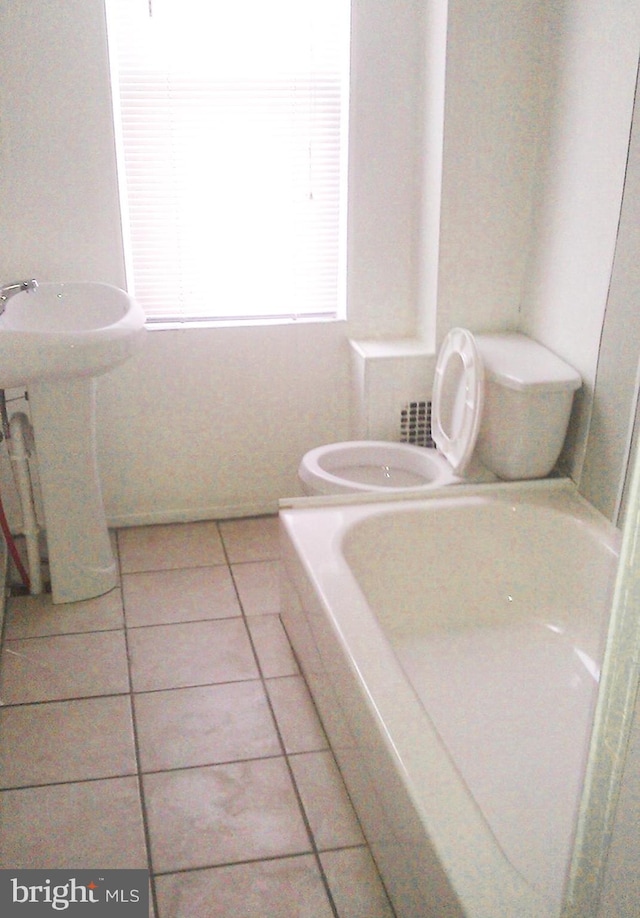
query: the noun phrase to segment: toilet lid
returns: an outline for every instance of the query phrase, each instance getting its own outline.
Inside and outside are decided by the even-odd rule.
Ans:
[[[475,446],[481,421],[484,393],[484,372],[482,360],[471,332],[462,328],[454,328],[446,335],[439,353],[435,374],[432,398],[432,437],[437,447],[446,458],[455,472],[463,472],[470,460]]]

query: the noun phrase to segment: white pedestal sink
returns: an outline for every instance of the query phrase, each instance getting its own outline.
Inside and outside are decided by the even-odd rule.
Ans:
[[[40,284],[34,292],[13,295],[0,318],[0,388],[27,387],[35,441],[46,528],[53,603],[78,601],[101,595],[116,586],[117,576],[103,506],[96,454],[95,401],[96,377],[123,362],[140,347],[145,332],[142,308],[127,293],[112,286],[96,283]]]

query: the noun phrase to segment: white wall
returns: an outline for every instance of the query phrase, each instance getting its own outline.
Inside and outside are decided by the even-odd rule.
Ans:
[[[244,515],[274,510],[278,497],[298,493],[296,475],[298,460],[310,446],[348,436],[348,357],[343,325],[323,324],[177,331],[148,333],[145,351],[115,372],[101,379],[98,394],[99,455],[105,502],[113,524]]]
[[[107,513],[114,523],[258,512],[275,508],[278,497],[297,492],[296,468],[301,455],[313,445],[349,436],[349,366],[346,323],[333,324],[152,332],[140,356],[98,382],[99,455]],[[34,275],[42,281],[98,280],[125,285],[119,214],[103,0],[0,0],[0,102],[2,109],[0,204],[4,228],[0,243],[0,279]],[[418,132],[420,124],[421,2],[355,0],[352,153],[350,168],[350,310],[352,330],[405,333],[415,325]],[[13,521],[17,521],[4,455],[0,471]]]
[[[101,0],[72,0],[62,3],[51,0],[0,0],[0,98],[2,122],[0,203],[3,223],[0,239],[0,278],[35,276],[49,280],[102,280],[123,285],[124,275],[113,139],[107,53]]]
[[[437,314],[440,244],[440,225],[442,194],[442,180],[448,12],[448,2],[444,0],[427,0],[424,5],[424,16],[422,34],[424,45],[423,55],[424,65],[422,89],[423,96],[421,133],[419,139],[421,152],[420,179],[420,205],[418,247],[418,298],[417,302],[418,318],[417,335],[431,351],[435,353],[437,332],[436,324]]]
[[[637,417],[636,440],[640,435],[640,406],[637,402],[640,358],[640,100],[637,95],[621,215],[599,354],[595,387],[589,426],[589,434],[579,487],[585,496],[610,518],[615,520],[619,507],[624,511],[622,471],[626,469],[634,417]]]
[[[624,121],[633,30],[624,0],[603,6],[596,0],[566,0],[570,13],[557,50],[569,57],[553,129],[545,133],[546,119],[556,92],[546,31],[557,2],[469,0],[354,0],[348,262],[349,322],[333,324],[152,332],[142,354],[98,383],[99,453],[108,515],[115,523],[255,512],[274,508],[278,497],[297,492],[296,467],[302,452],[316,444],[350,435],[348,336],[366,338],[423,335],[435,339],[432,309],[438,297],[438,338],[454,323],[478,329],[516,326],[530,247],[531,209],[542,186],[537,225],[545,240],[538,248],[523,317],[532,332],[561,352],[575,324],[590,367],[603,309],[601,291],[583,304],[589,322],[575,323],[574,305],[584,284],[577,269],[567,281],[555,261],[576,256],[568,240],[582,184],[573,180],[566,163],[589,161],[580,175],[595,182],[592,156],[605,173],[597,199],[597,226],[578,253],[580,266],[593,253],[599,279],[610,269],[612,220],[619,203],[621,126]],[[0,0],[0,210],[4,222],[0,246],[0,279],[34,275],[43,281],[94,279],[124,285],[103,0]],[[548,137],[555,143],[541,182],[536,179],[537,144]],[[436,253],[434,208],[442,191],[440,253]],[[603,127],[589,133],[592,118],[617,98]],[[5,459],[0,454],[0,478],[5,493],[10,491]],[[553,290],[542,289],[546,266],[553,273]],[[585,85],[595,99],[585,102],[576,87]],[[573,5],[591,15],[586,30]],[[603,163],[605,127],[611,136]],[[441,189],[437,186],[440,156],[443,164]]]
[[[348,297],[350,334],[355,338],[388,335],[398,337],[415,333],[417,323],[416,302],[419,275],[418,252],[420,223],[421,167],[420,142],[422,134],[423,110],[422,86],[424,71],[424,0],[352,0],[352,57],[349,183]],[[428,4],[443,4],[443,0],[428,0]]]
[[[521,328],[564,358],[581,373],[584,384],[575,401],[573,422],[565,458],[573,478],[578,481],[583,462],[603,318],[608,295],[625,172],[640,39],[640,6],[627,0],[568,0],[551,6],[548,40],[553,52],[555,80],[538,171],[538,191],[532,232],[534,243],[521,310]]]
[[[513,0],[507,4],[489,0],[450,0],[448,18],[445,111],[437,332],[438,343],[452,326],[461,325],[476,331],[517,328],[529,246],[539,140],[546,115],[548,56],[545,45],[547,5],[536,0]]]
[[[577,396],[563,462],[575,481],[580,480],[589,430],[601,332],[610,284],[624,181],[640,39],[640,5],[623,0],[602,4],[601,0],[520,0],[507,6],[495,0],[449,0],[448,19],[444,140],[438,290],[437,341],[455,324],[478,331],[512,328],[524,331],[563,357],[581,373],[585,384]],[[617,491],[624,467],[607,461],[597,474],[614,478]],[[606,430],[594,430],[589,449],[606,451]],[[626,378],[622,385],[632,389],[635,380]]]

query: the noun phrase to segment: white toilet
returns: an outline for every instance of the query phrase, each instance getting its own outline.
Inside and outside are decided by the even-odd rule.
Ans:
[[[564,444],[574,393],[582,385],[579,374],[551,351],[521,333],[475,334],[458,327],[447,334],[438,356],[433,386],[431,422],[435,449],[384,441],[351,441],[320,446],[307,452],[299,465],[299,476],[305,493],[311,495],[369,491],[390,492],[420,488],[431,489],[455,483],[542,478],[551,472]]]

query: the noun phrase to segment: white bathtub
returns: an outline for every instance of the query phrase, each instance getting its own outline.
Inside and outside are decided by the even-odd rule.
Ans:
[[[586,759],[617,554],[618,532],[577,495],[570,481],[542,482],[455,489],[412,500],[296,506],[281,509],[284,565],[283,620],[309,684],[364,829],[399,918],[466,916],[489,918],[542,918],[560,913]]]

